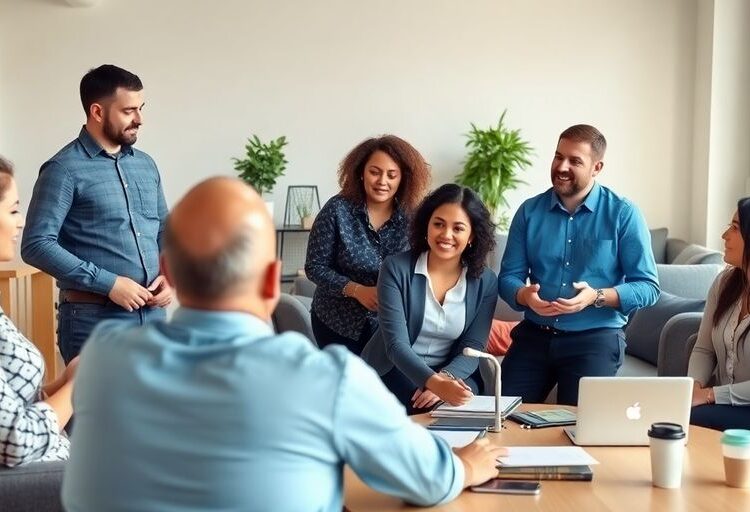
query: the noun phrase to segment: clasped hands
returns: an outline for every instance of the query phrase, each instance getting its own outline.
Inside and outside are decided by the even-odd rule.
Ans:
[[[527,306],[540,316],[554,316],[565,314],[577,313],[594,303],[597,297],[597,292],[586,281],[572,283],[574,289],[579,291],[574,297],[568,299],[560,298],[549,301],[544,300],[539,296],[540,284],[534,284],[528,285],[519,289],[516,295],[516,299],[519,304]]]
[[[426,380],[424,389],[418,388],[411,398],[412,406],[416,409],[426,408],[431,407],[441,400],[451,405],[456,406],[462,405],[468,402],[473,397],[473,393],[470,387],[460,379],[454,379],[443,373],[436,373]]]
[[[131,279],[123,276],[117,276],[114,285],[108,295],[110,300],[130,312],[145,306],[156,307],[166,307],[171,303],[173,291],[166,278],[162,275],[158,275],[148,287],[144,287]]]

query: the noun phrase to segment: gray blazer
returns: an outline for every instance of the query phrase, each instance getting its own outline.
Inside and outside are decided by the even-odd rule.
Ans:
[[[414,273],[417,257],[408,251],[386,258],[382,264],[378,280],[378,329],[364,348],[361,357],[382,376],[389,372],[394,366],[418,386],[423,387],[426,381],[435,372],[413,351],[412,346],[420,332],[424,318],[425,295],[427,291],[427,282],[425,276]],[[466,378],[477,370],[478,359],[462,355],[463,348],[469,347],[479,350],[485,349],[498,295],[497,276],[486,267],[479,278],[467,277],[465,329],[455,341],[447,365],[443,368],[458,378]]]

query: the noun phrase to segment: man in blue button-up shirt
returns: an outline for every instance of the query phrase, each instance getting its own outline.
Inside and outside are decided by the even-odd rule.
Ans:
[[[659,294],[656,268],[646,224],[637,206],[594,181],[602,169],[606,140],[596,128],[586,125],[576,125],[565,130],[560,136],[551,167],[552,188],[522,204],[512,222],[499,276],[499,295],[512,307],[525,313],[525,319],[512,332],[513,342],[502,364],[503,394],[522,396],[524,402],[542,402],[554,385],[558,384],[558,403],[577,404],[579,378],[583,376],[614,376],[622,362],[625,342],[622,329],[630,312],[655,304]]]
[[[275,259],[275,230],[259,195],[238,179],[214,178],[197,185],[174,208],[167,227],[162,262],[181,304],[171,321],[132,327],[113,320],[100,323],[83,350],[74,396],[76,423],[62,493],[66,511],[91,511],[275,511],[342,511],[344,464],[349,465],[368,486],[419,505],[432,505],[451,501],[466,487],[496,476],[496,459],[504,451],[482,439],[454,451],[443,441],[409,419],[395,397],[388,392],[373,369],[338,344],[319,351],[310,340],[294,331],[275,335],[269,321],[279,297],[281,263]]]
[[[80,93],[87,120],[77,139],[67,145],[41,167],[30,204],[21,249],[23,260],[56,278],[60,289],[58,342],[65,362],[75,357],[96,323],[105,318],[123,318],[142,323],[147,320],[164,317],[164,308],[171,301],[171,289],[159,271],[160,238],[167,211],[157,166],[149,155],[133,148],[142,119],[143,96],[141,80],[135,75],[113,65],[103,65],[88,72],[81,81]]]

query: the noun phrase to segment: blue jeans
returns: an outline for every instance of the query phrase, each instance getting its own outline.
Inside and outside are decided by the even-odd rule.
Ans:
[[[559,404],[577,405],[579,379],[584,376],[614,376],[623,362],[625,343],[625,336],[621,328],[601,328],[575,332],[545,331],[535,324],[526,320],[517,325],[511,332],[512,343],[502,363],[502,394],[506,396],[521,396],[524,403],[542,403],[554,386],[558,385],[557,400]]]
[[[83,345],[96,325],[102,320],[111,319],[120,319],[124,321],[142,325],[155,320],[162,320],[166,318],[166,309],[145,307],[130,313],[111,301],[105,304],[73,303],[63,303],[58,305],[58,325],[57,330],[58,344],[62,357],[66,364],[80,353]]]

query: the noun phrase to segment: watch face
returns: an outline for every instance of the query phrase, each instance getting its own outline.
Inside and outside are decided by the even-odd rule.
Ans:
[[[596,308],[600,308],[604,306],[604,302],[605,300],[604,296],[604,292],[601,288],[596,290],[597,295],[595,300],[594,305]]]

